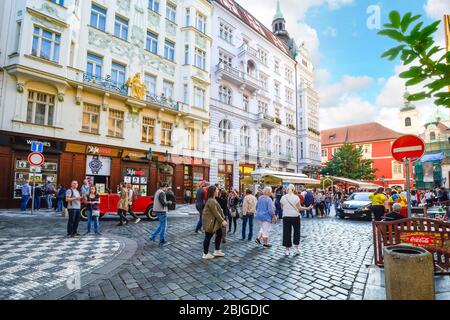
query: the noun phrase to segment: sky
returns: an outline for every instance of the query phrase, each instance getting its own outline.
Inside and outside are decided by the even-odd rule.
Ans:
[[[326,129],[360,123],[375,121],[393,129],[398,125],[398,110],[403,106],[405,89],[404,80],[399,78],[398,74],[408,69],[401,65],[400,59],[392,61],[379,58],[384,51],[398,45],[393,39],[377,35],[379,29],[369,28],[367,22],[372,20],[374,10],[379,10],[381,25],[388,22],[388,15],[391,10],[398,10],[402,15],[408,12],[422,15],[422,21],[428,24],[438,19],[442,20],[444,13],[450,14],[450,0],[280,0],[282,11],[286,20],[286,28],[298,44],[304,43],[310,54],[310,58],[315,66],[315,88],[320,97],[320,129]],[[236,0],[270,29],[276,6],[276,0]],[[421,125],[436,109],[431,100],[414,103],[420,113]],[[443,23],[434,38],[441,47],[445,46]],[[421,91],[420,85],[407,89],[411,93]]]

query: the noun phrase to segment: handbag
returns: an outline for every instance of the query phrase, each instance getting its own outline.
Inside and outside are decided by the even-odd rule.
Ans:
[[[98,210],[92,210],[92,216],[95,217],[99,217],[100,215],[100,211]]]

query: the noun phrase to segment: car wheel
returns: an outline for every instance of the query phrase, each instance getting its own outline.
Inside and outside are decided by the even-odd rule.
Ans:
[[[84,221],[87,221],[87,212],[86,208],[82,208],[80,212],[81,219]]]
[[[346,217],[343,215],[339,215],[341,214],[338,215],[339,219],[343,219]]]
[[[146,210],[145,213],[146,217],[150,220],[156,220],[157,218],[156,214],[153,211],[153,206],[149,206]]]

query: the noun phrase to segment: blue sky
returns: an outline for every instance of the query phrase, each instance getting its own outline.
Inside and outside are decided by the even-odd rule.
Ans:
[[[284,0],[280,0],[283,13],[287,22],[287,29],[298,44],[304,42],[310,53],[310,57],[315,66],[316,90],[319,94],[321,101],[320,107],[321,113],[320,129],[374,121],[395,129],[398,119],[397,114],[403,103],[404,81],[397,76],[404,70],[399,60],[391,61],[379,58],[384,51],[396,45],[394,41],[386,37],[377,35],[378,30],[370,30],[366,24],[369,17],[367,11],[368,7],[374,5],[379,6],[381,15],[381,24],[388,22],[389,11],[396,9],[402,14],[410,11],[414,14],[421,14],[424,22],[428,24],[443,17],[444,13],[450,14],[450,0]],[[236,0],[270,28],[276,5],[276,0]],[[436,109],[430,100],[416,104],[422,114],[421,120]],[[442,26],[436,36],[436,41],[444,46],[444,34]],[[413,88],[408,91],[417,92],[421,88]]]

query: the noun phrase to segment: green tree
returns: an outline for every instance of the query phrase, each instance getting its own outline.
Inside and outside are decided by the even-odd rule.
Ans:
[[[372,160],[363,159],[363,152],[362,147],[355,147],[351,144],[345,144],[337,150],[332,159],[327,163],[326,167],[322,169],[322,175],[328,175],[360,180],[372,180],[376,177],[374,175],[377,169],[371,168]]]
[[[399,76],[407,80],[405,85],[410,86],[424,82],[423,91],[417,92],[407,97],[408,101],[416,101],[428,98],[433,98],[436,105],[442,105],[450,108],[450,92],[441,90],[450,85],[450,52],[441,53],[444,49],[435,44],[433,36],[442,20],[437,20],[429,25],[422,27],[425,22],[418,22],[415,26],[410,29],[411,24],[421,18],[421,15],[413,15],[410,11],[402,17],[398,11],[392,11],[389,15],[390,23],[384,24],[385,29],[378,32],[378,34],[389,37],[401,44],[382,53],[381,57],[394,61],[399,55],[404,66],[410,65],[411,63],[416,62],[406,71],[402,72]]]

